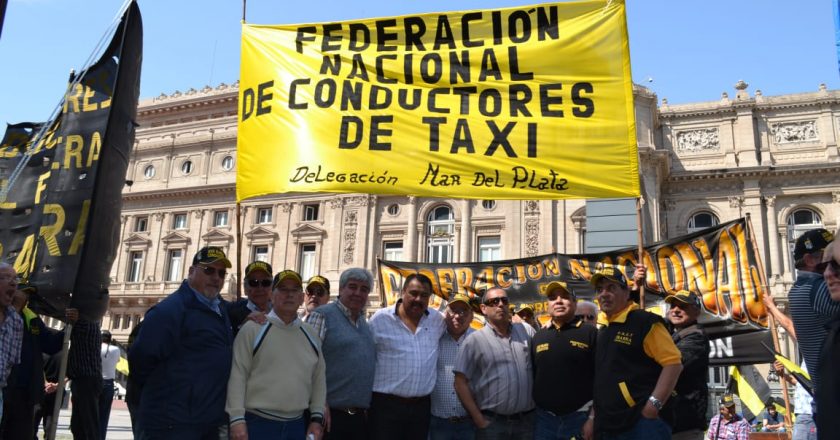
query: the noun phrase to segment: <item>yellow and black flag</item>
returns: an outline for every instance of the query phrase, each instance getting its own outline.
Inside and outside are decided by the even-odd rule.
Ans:
[[[741,366],[733,366],[730,372],[730,379],[727,388],[728,392],[739,396],[742,404],[742,410],[744,418],[751,421],[762,414],[768,403],[773,402],[780,415],[785,413],[784,405],[779,405],[772,396],[770,388],[767,382],[754,365],[743,365]]]

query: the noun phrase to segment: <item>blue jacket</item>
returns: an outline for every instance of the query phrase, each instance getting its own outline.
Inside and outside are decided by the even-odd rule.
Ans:
[[[195,428],[201,429],[226,423],[225,408],[226,392],[232,359],[232,345],[233,337],[229,320],[225,307],[221,307],[221,316],[199,301],[185,280],[179,289],[147,312],[140,331],[129,351],[129,366],[132,378],[140,389],[140,402],[138,414],[139,429]]]

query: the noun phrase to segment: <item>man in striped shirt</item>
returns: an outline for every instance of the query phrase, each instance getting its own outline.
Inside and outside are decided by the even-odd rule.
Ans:
[[[0,418],[2,418],[3,396],[3,390],[6,385],[6,381],[13,365],[19,363],[23,334],[23,321],[11,304],[17,285],[17,275],[13,267],[6,263],[0,263]]]

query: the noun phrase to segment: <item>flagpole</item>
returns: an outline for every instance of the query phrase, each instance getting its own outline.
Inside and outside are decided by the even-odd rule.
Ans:
[[[641,205],[642,195],[636,198],[636,214],[637,220],[638,242],[638,264],[644,264],[643,261],[644,246],[643,241],[643,226],[641,209]],[[640,283],[637,287],[639,292],[639,306],[643,311],[645,308],[645,290],[644,283]]]
[[[237,200],[236,207],[236,241],[237,245],[236,254],[237,266],[236,271],[237,275],[236,278],[237,282],[236,287],[236,296],[237,300],[241,299],[241,290],[242,280],[241,271],[242,267],[241,260],[242,241],[241,226],[241,205]]]
[[[758,250],[753,228],[751,222],[751,218],[750,213],[746,213],[746,223],[752,243],[761,282],[762,292],[766,292],[769,288],[767,283],[761,256]],[[786,429],[786,435],[789,440],[792,434],[792,426],[790,414],[790,402],[787,384],[782,381],[782,392],[785,405],[785,412],[784,416]],[[768,323],[774,347],[777,353],[781,353],[776,323],[773,315],[768,313]]]
[[[242,3],[242,23],[246,23],[246,6],[247,0],[243,0]]]

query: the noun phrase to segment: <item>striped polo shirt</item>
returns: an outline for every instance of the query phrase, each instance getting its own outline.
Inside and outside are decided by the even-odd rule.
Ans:
[[[820,360],[820,351],[827,332],[825,327],[835,313],[840,312],[840,304],[831,300],[826,283],[822,275],[813,272],[799,271],[797,279],[788,294],[790,312],[796,333],[800,351],[807,364],[811,367],[809,371],[814,385],[818,387],[819,379],[818,375]]]

